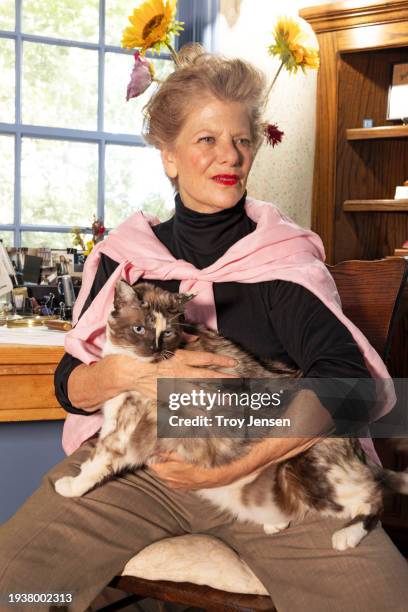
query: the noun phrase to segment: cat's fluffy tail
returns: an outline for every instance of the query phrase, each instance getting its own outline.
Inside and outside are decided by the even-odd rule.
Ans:
[[[390,491],[408,495],[408,471],[398,472],[388,469],[381,468],[380,466],[377,466],[376,472],[375,476],[377,481],[386,489]]]

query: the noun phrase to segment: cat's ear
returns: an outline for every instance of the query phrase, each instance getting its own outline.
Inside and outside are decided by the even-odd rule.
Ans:
[[[177,301],[181,307],[184,307],[185,304],[196,297],[197,294],[190,294],[182,293],[178,293],[176,296]]]
[[[114,302],[114,306],[115,310],[119,310],[124,307],[128,305],[139,305],[139,301],[132,286],[123,280],[119,280],[116,284],[115,289]]]
[[[134,285],[133,288],[135,295],[135,297],[138,301],[139,306],[145,307],[148,306],[147,300],[146,302],[144,298],[144,297],[146,289],[146,284],[144,283],[140,285]]]

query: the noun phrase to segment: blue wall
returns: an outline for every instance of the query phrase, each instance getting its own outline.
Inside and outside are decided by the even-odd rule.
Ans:
[[[66,457],[62,449],[61,444],[63,421],[36,421],[13,423],[0,423],[0,524],[12,516],[24,501],[39,486],[41,478],[50,468]]]

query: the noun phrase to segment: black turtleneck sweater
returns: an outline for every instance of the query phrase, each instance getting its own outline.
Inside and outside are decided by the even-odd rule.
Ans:
[[[222,282],[213,284],[215,302],[219,332],[260,358],[274,358],[299,366],[308,378],[370,378],[359,349],[348,330],[326,306],[312,293],[300,285],[287,281],[275,280],[256,283]],[[177,259],[184,259],[200,269],[206,268],[223,255],[234,243],[254,230],[257,226],[244,212],[245,195],[233,208],[210,214],[196,212],[184,206],[178,194],[175,200],[175,214],[170,220],[151,227],[156,236]],[[67,384],[69,374],[82,362],[66,353],[57,368],[55,375],[56,396],[63,407],[69,412],[86,415],[90,413],[73,406],[68,399]],[[82,312],[87,309],[118,263],[103,254],[91,290]],[[178,292],[180,281],[174,280],[160,281],[143,278],[141,282],[146,281],[170,291]]]

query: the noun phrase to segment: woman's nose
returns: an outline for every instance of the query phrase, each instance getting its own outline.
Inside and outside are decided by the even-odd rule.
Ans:
[[[239,151],[236,146],[234,142],[226,142],[222,143],[219,143],[218,158],[220,163],[228,163],[232,165],[236,165],[240,163],[241,156]]]

